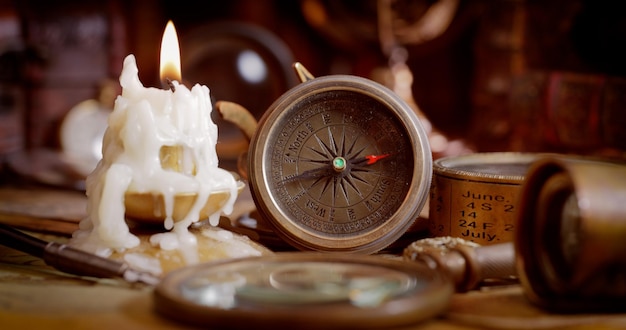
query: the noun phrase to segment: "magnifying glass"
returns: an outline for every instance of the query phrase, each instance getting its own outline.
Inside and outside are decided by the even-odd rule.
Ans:
[[[261,328],[286,327],[304,329],[360,329],[403,326],[417,323],[436,316],[445,310],[454,290],[452,283],[444,273],[425,264],[404,262],[379,256],[333,254],[310,252],[285,252],[272,256],[235,259],[183,268],[168,274],[155,289],[154,298],[156,311],[165,316],[187,324],[220,328]]]

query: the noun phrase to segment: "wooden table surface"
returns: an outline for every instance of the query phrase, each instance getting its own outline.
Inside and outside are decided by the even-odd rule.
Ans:
[[[47,266],[40,259],[0,245],[0,328],[8,329],[184,329],[189,327],[162,317],[153,310],[153,291],[151,287],[139,285],[130,285],[120,280],[79,277],[62,273]],[[491,287],[452,296],[449,307],[440,317],[415,325],[409,328],[429,330],[434,329],[453,330],[476,329],[626,329],[626,314],[585,314],[561,315],[548,313],[528,303],[520,286],[514,285]],[[25,187],[0,187],[0,223],[8,223],[22,227],[41,228],[47,231],[54,230],[56,223],[61,223],[56,233],[43,234],[40,230],[33,232],[44,239],[62,241],[68,238],[62,231],[72,231],[80,217],[85,203],[84,196],[79,192],[29,186]],[[254,207],[250,200],[244,197],[238,209]]]

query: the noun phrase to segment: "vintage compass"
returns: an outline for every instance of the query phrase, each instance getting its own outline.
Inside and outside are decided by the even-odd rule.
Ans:
[[[315,78],[300,64],[294,65],[302,83],[288,91],[273,103],[263,115],[251,140],[248,155],[248,176],[252,195],[260,215],[270,223],[281,238],[299,249],[335,252],[373,253],[391,244],[403,234],[417,218],[426,201],[431,180],[432,160],[426,132],[411,107],[389,89],[373,81],[356,76],[336,75]]]

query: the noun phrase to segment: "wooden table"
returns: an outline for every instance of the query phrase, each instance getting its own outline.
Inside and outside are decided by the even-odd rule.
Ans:
[[[45,265],[41,260],[0,245],[0,328],[7,329],[183,329],[188,326],[163,318],[153,310],[152,288],[140,285],[131,285],[119,280],[78,277],[59,272]],[[595,314],[555,315],[537,308],[527,302],[519,284],[486,288],[452,296],[448,310],[440,317],[415,325],[412,329],[434,329],[453,330],[476,329],[621,329],[626,328],[626,314]],[[26,227],[36,225],[40,220],[44,231],[54,229],[55,222],[62,222],[56,234],[34,233],[45,239],[62,241],[68,238],[62,231],[71,231],[75,226],[85,201],[81,192],[34,187],[12,187],[0,187],[0,222]],[[239,209],[254,207],[246,196],[239,203]],[[46,207],[51,200],[57,206],[52,210]],[[49,214],[43,217],[41,212]]]

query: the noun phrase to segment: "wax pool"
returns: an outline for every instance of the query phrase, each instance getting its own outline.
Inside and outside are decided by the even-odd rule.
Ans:
[[[208,87],[197,84],[190,89],[174,81],[174,91],[143,86],[138,77],[138,69],[133,54],[125,58],[120,80],[123,93],[117,97],[113,111],[109,117],[103,143],[103,156],[94,171],[87,177],[86,190],[88,200],[87,217],[81,221],[79,230],[75,232],[71,242],[83,249],[107,257],[114,251],[121,251],[137,246],[140,240],[130,231],[125,219],[124,195],[127,191],[163,194],[166,216],[163,226],[169,231],[152,236],[150,241],[164,249],[182,248],[186,259],[194,261],[195,236],[189,233],[188,227],[199,220],[199,213],[210,194],[216,191],[230,191],[230,197],[222,209],[208,217],[214,226],[221,215],[231,213],[237,194],[237,182],[229,172],[218,167],[218,159],[215,148],[217,137],[217,127],[211,118],[212,107]],[[182,147],[184,156],[181,170],[163,169],[159,152],[164,145]],[[195,203],[184,219],[174,222],[172,218],[174,196],[180,193],[194,193],[198,195]]]

